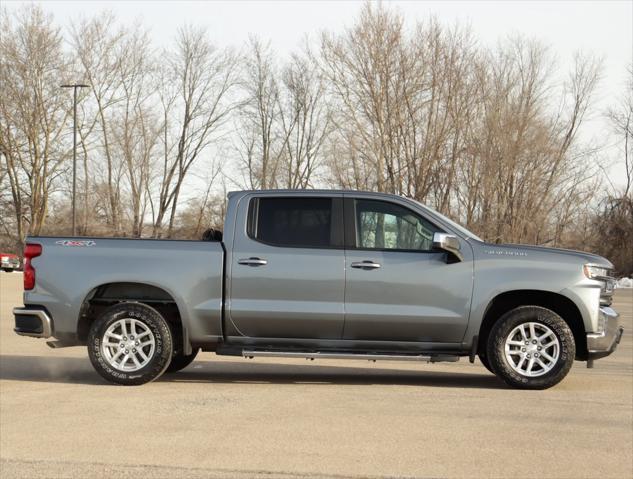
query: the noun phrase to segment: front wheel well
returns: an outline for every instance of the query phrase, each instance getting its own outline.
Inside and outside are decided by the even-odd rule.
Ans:
[[[486,310],[479,333],[478,346],[478,352],[485,352],[489,333],[496,321],[505,313],[519,306],[540,306],[551,310],[558,314],[569,326],[573,334],[576,345],[576,359],[586,360],[588,356],[585,329],[581,314],[577,306],[568,298],[559,294],[545,291],[533,290],[516,290],[503,293],[495,297],[489,304]]]
[[[177,305],[173,297],[163,289],[149,284],[128,282],[120,282],[104,284],[92,289],[83,301],[77,327],[77,339],[82,343],[86,343],[92,322],[108,307],[125,302],[136,302],[146,304],[157,310],[165,319],[168,323],[174,336],[174,348],[184,345],[186,333],[183,328],[181,316]]]

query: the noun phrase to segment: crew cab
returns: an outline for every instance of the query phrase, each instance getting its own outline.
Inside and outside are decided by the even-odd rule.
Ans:
[[[589,253],[532,246],[489,244],[441,214],[413,200],[399,196],[367,192],[319,190],[272,190],[230,192],[223,232],[209,231],[201,241],[49,237],[29,237],[25,248],[24,281],[24,307],[14,309],[16,334],[49,339],[52,347],[84,345],[97,372],[109,381],[126,385],[142,384],[188,366],[200,350],[249,358],[265,357],[336,358],[437,362],[479,357],[484,366],[514,388],[544,389],[563,380],[575,360],[591,362],[613,352],[623,335],[618,314],[610,307],[613,291],[612,264],[606,259]]]

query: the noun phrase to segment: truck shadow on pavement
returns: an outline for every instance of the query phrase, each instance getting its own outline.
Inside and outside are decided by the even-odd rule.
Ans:
[[[495,377],[480,367],[473,367],[473,373],[402,369],[377,368],[374,364],[364,367],[333,366],[309,364],[281,364],[232,361],[207,361],[201,360],[195,362],[187,368],[177,373],[167,374],[158,379],[156,383],[191,383],[302,384],[326,385],[330,384],[351,385],[402,385],[462,388],[505,389],[505,385]],[[33,382],[44,382],[95,385],[110,385],[94,371],[88,358],[61,358],[34,356],[0,355],[0,379]]]

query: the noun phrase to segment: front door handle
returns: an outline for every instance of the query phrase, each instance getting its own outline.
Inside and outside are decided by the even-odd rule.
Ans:
[[[263,266],[267,264],[267,260],[258,258],[256,257],[252,257],[250,258],[243,258],[238,260],[238,264],[242,265],[246,265],[254,267],[259,266]]]
[[[371,260],[366,260],[364,261],[351,263],[351,267],[354,268],[368,270],[377,269],[381,267],[381,264],[375,262]]]

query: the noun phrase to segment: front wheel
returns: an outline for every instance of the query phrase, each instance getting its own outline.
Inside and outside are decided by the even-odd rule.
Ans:
[[[575,357],[575,344],[573,335],[567,323],[555,312],[539,306],[522,306],[505,313],[492,328],[487,345],[487,359],[493,371],[510,386],[525,389],[545,389],[556,385],[568,374]]]
[[[147,305],[138,303],[121,303],[106,309],[91,326],[88,338],[88,351],[91,362],[98,373],[107,380],[114,383],[126,385],[140,385],[154,380],[160,376],[169,365],[173,351],[172,335],[168,324],[160,313]]]
[[[478,355],[480,361],[485,368],[490,372],[494,374],[495,374],[491,367],[489,362],[486,356],[481,354]]]

